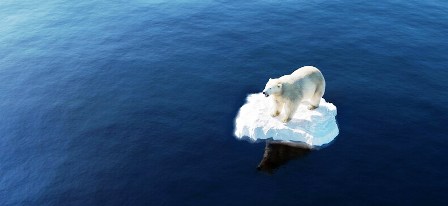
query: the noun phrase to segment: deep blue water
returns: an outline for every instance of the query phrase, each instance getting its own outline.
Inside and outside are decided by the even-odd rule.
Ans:
[[[246,1],[242,2],[218,0],[184,1],[142,0],[120,1],[25,1],[1,0],[0,5],[0,205],[330,205],[448,205],[448,141],[447,137],[448,107],[448,2],[444,0],[344,1]],[[325,98],[337,106],[340,134],[332,145],[285,164],[272,175],[257,171],[256,166],[262,157],[265,145],[236,140],[233,135],[234,117],[248,94],[261,91],[269,78],[286,74],[303,65],[313,65],[321,69],[327,81]]]

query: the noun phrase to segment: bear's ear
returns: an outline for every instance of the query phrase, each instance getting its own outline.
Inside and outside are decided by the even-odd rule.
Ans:
[[[278,88],[282,88],[282,84],[280,83],[278,84],[277,85]]]

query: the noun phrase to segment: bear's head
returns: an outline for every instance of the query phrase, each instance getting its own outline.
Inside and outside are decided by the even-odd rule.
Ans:
[[[271,95],[276,95],[281,94],[282,90],[282,83],[278,80],[280,79],[269,79],[269,80],[266,85],[265,88],[262,93],[267,97]]]

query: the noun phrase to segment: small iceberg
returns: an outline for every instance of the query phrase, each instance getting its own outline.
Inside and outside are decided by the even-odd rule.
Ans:
[[[292,119],[287,123],[283,123],[280,118],[284,115],[283,111],[278,117],[271,117],[269,113],[271,107],[269,99],[260,93],[255,94],[251,94],[247,97],[247,101],[240,109],[235,121],[235,129],[234,133],[237,138],[242,139],[248,138],[252,141],[266,140],[267,139],[279,142],[306,144],[311,147],[318,147],[332,142],[339,133],[339,130],[336,121],[337,109],[335,105],[327,102],[322,97],[319,107],[314,110],[308,110],[306,104],[301,104]]]

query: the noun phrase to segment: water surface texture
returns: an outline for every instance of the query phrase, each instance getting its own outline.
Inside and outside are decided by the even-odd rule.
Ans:
[[[132,0],[128,1],[30,1],[1,0],[0,5],[0,205],[280,205],[448,205],[448,142],[447,138],[448,104],[448,2],[444,0],[417,1],[403,0],[354,1],[293,0],[281,1],[227,1],[223,0],[159,1]],[[268,79],[287,74],[304,65],[313,65],[320,68],[326,78],[327,88],[324,98],[337,106],[340,133],[333,144],[321,150],[308,153],[305,157],[288,162],[271,175],[255,170],[264,153],[265,144],[240,141],[233,136],[234,119],[247,94],[261,91]]]

